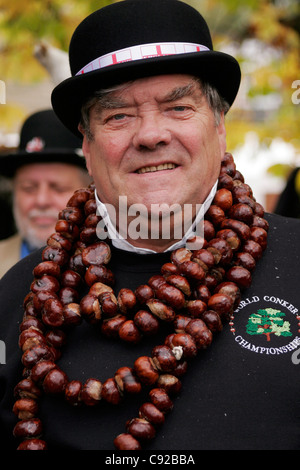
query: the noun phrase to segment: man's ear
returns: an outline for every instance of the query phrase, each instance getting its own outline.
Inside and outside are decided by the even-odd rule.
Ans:
[[[86,162],[86,166],[89,174],[92,178],[91,168],[90,153],[90,142],[87,137],[85,132],[80,123],[78,126],[78,130],[80,131],[83,136],[82,148],[83,154],[85,158]]]
[[[226,140],[226,132],[225,121],[224,112],[222,112],[220,118],[220,122],[217,128],[218,132],[219,139],[219,143],[221,154],[222,155],[224,155],[225,154],[227,145]]]

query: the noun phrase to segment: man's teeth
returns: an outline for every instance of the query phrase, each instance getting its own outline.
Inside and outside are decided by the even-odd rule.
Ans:
[[[149,172],[154,172],[162,170],[173,169],[177,166],[176,165],[172,163],[167,163],[156,166],[150,166],[144,167],[138,170],[137,173],[140,174],[146,173]]]

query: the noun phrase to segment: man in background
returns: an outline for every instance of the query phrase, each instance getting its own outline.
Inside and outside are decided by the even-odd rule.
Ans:
[[[11,179],[12,185],[13,212],[17,233],[10,237],[0,242],[0,277],[19,260],[34,250],[45,245],[48,237],[53,233],[58,212],[65,206],[75,189],[86,186],[90,181],[81,151],[81,140],[77,138],[61,124],[52,110],[43,110],[32,115],[24,122],[21,132],[19,150],[15,153],[2,155],[0,159],[0,175]]]

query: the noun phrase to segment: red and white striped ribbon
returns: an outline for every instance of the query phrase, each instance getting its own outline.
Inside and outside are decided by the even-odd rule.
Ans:
[[[206,46],[194,43],[188,43],[174,42],[172,43],[152,43],[133,46],[109,53],[93,60],[82,68],[76,75],[88,73],[92,71],[101,69],[109,66],[126,62],[161,56],[182,54],[205,51],[209,50]]]

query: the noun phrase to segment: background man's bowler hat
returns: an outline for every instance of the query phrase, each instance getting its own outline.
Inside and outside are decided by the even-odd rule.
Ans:
[[[86,169],[85,157],[83,157],[81,148],[82,144],[82,140],[77,137],[66,128],[57,117],[53,110],[43,110],[33,114],[26,119],[22,127],[20,135],[20,142],[18,150],[14,153],[5,154],[0,156],[0,175],[12,178],[19,167],[27,164],[44,162],[53,163],[57,162],[75,165]]]
[[[237,94],[241,77],[239,63],[232,57],[224,53],[214,51],[208,26],[199,12],[190,6],[178,0],[123,0],[96,11],[87,17],[76,29],[70,42],[69,55],[72,76],[58,85],[52,92],[52,105],[59,118],[73,133],[78,134],[77,126],[80,120],[80,111],[82,103],[95,91],[105,87],[143,77],[172,73],[192,74],[208,81],[217,88],[222,97],[224,97],[231,106]]]

